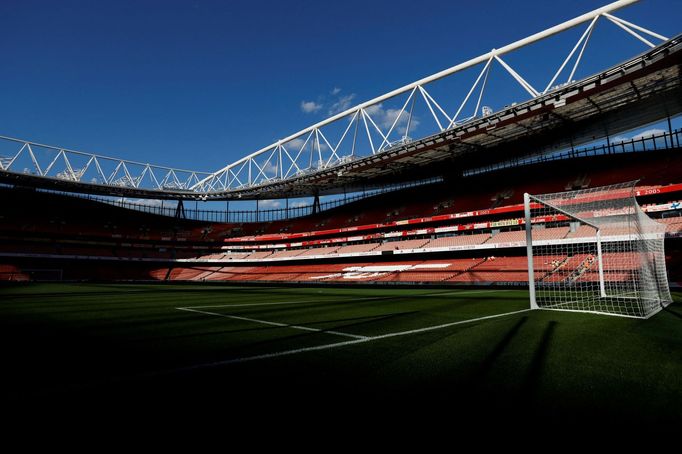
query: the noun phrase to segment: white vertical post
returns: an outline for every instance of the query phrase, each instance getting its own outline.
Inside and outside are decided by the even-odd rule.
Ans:
[[[283,179],[283,167],[282,152],[282,148],[281,144],[279,144],[278,149],[278,155],[279,161],[278,159],[279,174],[279,178],[282,179]]]
[[[597,249],[598,270],[599,276],[600,289],[601,297],[606,297],[604,274],[603,265],[602,251],[601,242],[601,235],[600,228],[598,228],[596,233]]]
[[[535,292],[534,269],[534,265],[532,249],[532,230],[530,204],[530,196],[528,193],[524,193],[524,205],[525,217],[526,239],[527,249],[528,271],[530,303],[530,309],[540,309],[537,304]]]

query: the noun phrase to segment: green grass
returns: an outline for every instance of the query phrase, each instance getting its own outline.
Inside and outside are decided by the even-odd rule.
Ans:
[[[405,332],[528,308],[527,292],[515,290],[296,288],[239,287],[183,285],[147,285],[44,284],[0,288],[0,335],[4,351],[2,379],[4,404],[21,406],[31,402],[56,404],[146,402],[167,405],[225,405],[238,414],[256,412],[265,405],[355,411],[381,408],[386,413],[447,406],[459,417],[504,417],[519,424],[597,421],[601,424],[626,421],[652,427],[681,421],[682,403],[682,311],[677,303],[648,320],[548,311],[533,311],[413,333]],[[222,306],[197,308],[217,315],[178,310],[177,307]],[[243,318],[296,326],[268,325]],[[262,357],[294,350],[304,351],[278,356]],[[236,359],[252,359],[244,362],[229,363]]]

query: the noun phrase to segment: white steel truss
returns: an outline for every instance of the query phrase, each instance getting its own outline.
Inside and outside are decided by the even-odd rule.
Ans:
[[[173,168],[93,154],[0,136],[0,142],[3,146],[2,153],[14,149],[10,156],[0,156],[0,170],[30,175],[91,184],[163,191],[169,189],[190,191],[200,180],[206,178],[210,173]]]
[[[533,100],[572,82],[597,23],[603,18],[651,48],[656,46],[649,39],[667,41],[666,37],[615,16],[612,13],[639,0],[619,0],[548,29],[466,61],[343,111],[246,156],[213,173],[176,169],[79,152],[0,136],[0,144],[5,141],[16,142],[19,149],[15,154],[4,156],[0,148],[0,170],[102,185],[159,190],[183,190],[204,194],[251,188],[302,176],[351,162],[359,157],[379,154],[411,142],[410,133],[416,122],[433,121],[433,133],[439,133],[462,125],[488,112],[481,104],[493,66],[501,67]],[[542,91],[538,90],[502,57],[506,54],[586,23],[587,27]],[[483,66],[463,99],[433,95],[428,85],[475,66]],[[399,101],[400,109],[391,110],[391,117],[382,122],[377,118],[384,102]],[[470,104],[473,96],[477,100],[470,116],[460,117]],[[419,120],[414,113],[416,104],[426,113]],[[556,83],[570,65],[571,69],[563,83]],[[456,105],[449,113],[447,105]],[[33,149],[41,149],[40,155]]]
[[[605,18],[650,47],[656,46],[637,32],[666,42],[666,37],[610,14],[639,0],[620,0],[498,49],[494,49],[487,53],[348,109],[259,150],[219,170],[197,184],[193,189],[206,190],[226,190],[257,186],[279,179],[285,179],[327,169],[351,161],[357,157],[357,142],[364,133],[368,154],[377,154],[410,141],[409,135],[413,109],[416,102],[422,102],[439,133],[463,124],[478,116],[492,64],[497,64],[520,85],[534,99],[571,82],[579,66],[588,43],[600,18]],[[542,92],[536,89],[516,70],[501,57],[506,54],[577,26],[588,22],[588,26]],[[484,65],[473,84],[455,111],[450,113],[443,107],[453,100],[447,99],[440,102],[426,89],[429,84],[477,65]],[[284,175],[264,172],[239,180],[239,186],[222,186],[220,182],[225,181],[225,175],[237,175],[242,171],[245,162],[255,162],[263,157],[275,155],[279,159],[273,167],[287,169]],[[372,108],[402,95],[406,97],[391,123],[382,128],[373,116]],[[343,121],[347,121],[347,127],[336,143],[329,141],[323,132],[324,127]],[[460,118],[472,96],[478,90],[477,102],[471,116]],[[574,61],[565,83],[554,85],[571,61]],[[280,152],[295,142],[298,146],[295,155]],[[351,141],[347,155],[339,152],[345,140]],[[405,117],[409,127],[400,130],[397,126]],[[307,163],[301,157],[311,156]],[[314,155],[319,159],[312,159]]]

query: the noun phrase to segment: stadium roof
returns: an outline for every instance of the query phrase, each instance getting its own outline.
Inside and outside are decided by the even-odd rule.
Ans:
[[[214,173],[205,173],[134,162],[62,149],[10,138],[2,138],[21,149],[12,157],[0,157],[0,182],[26,186],[105,195],[147,198],[222,200],[239,199],[267,199],[344,193],[435,176],[456,175],[473,166],[491,164],[513,157],[547,153],[609,136],[672,116],[682,112],[682,91],[680,73],[682,54],[682,35],[655,46],[638,32],[661,39],[665,38],[608,13],[634,1],[621,0],[386,94],[341,113],[254,153]],[[576,58],[574,72],[596,22],[600,17],[604,17],[651,47],[649,51],[583,80],[556,86],[552,85],[571,59]],[[500,57],[509,51],[585,22],[589,26],[544,91],[536,90]],[[532,96],[531,100],[462,120],[456,118],[479,84],[482,97],[490,65],[498,63]],[[456,114],[449,116],[423,85],[476,64],[486,64]],[[407,133],[399,140],[389,140],[400,118],[421,95],[438,126],[437,132],[418,140],[407,139]],[[409,95],[391,128],[384,132],[373,121],[369,107],[402,93]],[[339,150],[342,140],[352,135],[352,127],[366,131],[372,153],[363,157],[355,153],[355,136],[353,140],[353,153],[344,156]],[[321,128],[336,121],[346,121],[345,131],[336,144],[330,143]],[[49,158],[45,164],[40,162],[36,148],[47,149]],[[310,149],[308,166],[299,163],[299,156]],[[303,143],[297,154],[291,145],[295,139]],[[380,144],[373,143],[371,129],[378,140]],[[318,165],[313,165],[313,155],[319,158]]]

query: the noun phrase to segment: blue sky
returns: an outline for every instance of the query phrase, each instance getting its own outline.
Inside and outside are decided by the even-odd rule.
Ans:
[[[0,90],[0,134],[118,157],[199,170],[215,170],[257,149],[320,120],[343,105],[362,101],[603,5],[606,1],[576,0],[565,2],[529,0],[487,2],[414,0],[321,2],[193,1],[59,1],[3,0],[0,4],[0,51],[3,57]],[[670,37],[681,32],[682,2],[675,0],[645,0],[615,14]],[[560,63],[584,28],[537,48],[537,52],[509,56],[508,61],[531,81],[546,81],[549,68],[540,68],[545,59]],[[583,76],[605,66],[602,61],[614,63],[646,49],[642,45],[610,24],[603,24],[602,44],[590,49]],[[508,94],[504,83],[489,93]]]

